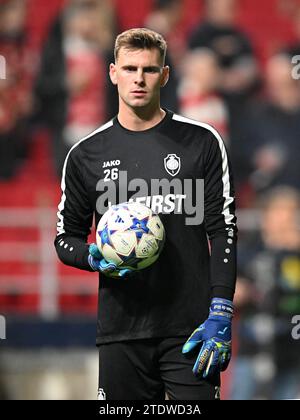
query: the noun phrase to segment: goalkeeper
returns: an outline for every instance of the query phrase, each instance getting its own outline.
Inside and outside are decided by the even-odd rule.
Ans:
[[[219,134],[208,124],[188,119],[160,106],[160,90],[167,84],[170,69],[165,63],[166,43],[161,35],[144,28],[127,30],[117,37],[114,50],[115,62],[110,65],[109,73],[112,83],[117,87],[119,98],[119,110],[118,115],[72,147],[65,161],[62,178],[62,197],[58,209],[57,235],[55,241],[56,252],[62,262],[77,268],[99,273],[99,299],[96,343],[99,348],[99,399],[118,400],[163,400],[166,393],[169,399],[190,400],[217,399],[220,395],[220,372],[227,368],[231,355],[231,327],[236,276],[236,225],[234,191],[230,164],[225,146]],[[160,216],[166,231],[166,242],[160,258],[150,267],[133,273],[120,269],[102,258],[96,246],[87,242],[94,216],[96,225],[105,211],[99,210],[99,201],[114,204],[124,201],[120,197],[134,198],[142,195],[137,186],[143,184],[154,201],[159,196],[163,204]],[[164,212],[170,196],[174,197],[174,210]],[[199,185],[204,185],[204,195],[199,193]],[[203,206],[204,218],[197,213]],[[102,184],[107,187],[104,192],[98,189]],[[172,186],[171,191],[166,191],[166,185]],[[171,156],[173,165],[167,165]],[[181,199],[176,201],[177,193]]]

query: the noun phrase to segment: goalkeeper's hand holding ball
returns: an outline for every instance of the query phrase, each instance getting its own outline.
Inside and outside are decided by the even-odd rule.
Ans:
[[[118,268],[116,264],[106,261],[103,257],[95,243],[89,244],[89,253],[88,260],[89,264],[94,271],[97,271],[109,277],[122,277],[130,275],[133,271],[129,269],[124,269]]]

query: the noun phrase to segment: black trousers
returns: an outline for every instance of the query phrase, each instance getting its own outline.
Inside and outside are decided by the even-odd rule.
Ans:
[[[165,400],[166,395],[169,400],[208,400],[219,399],[220,393],[220,374],[216,375],[209,380],[196,377],[191,371],[201,347],[184,356],[181,351],[184,343],[189,337],[177,337],[175,338],[154,338],[128,341],[99,345],[99,387],[98,398],[110,400]]]

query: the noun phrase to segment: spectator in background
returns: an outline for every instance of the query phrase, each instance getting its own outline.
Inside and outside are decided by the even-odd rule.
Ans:
[[[268,60],[266,67],[266,94],[267,100],[262,104],[255,103],[248,115],[248,119],[245,125],[245,133],[244,140],[239,146],[239,162],[244,168],[248,167],[248,176],[251,187],[257,194],[275,185],[285,184],[300,189],[299,164],[300,112],[300,86],[299,81],[292,78],[292,64],[289,55],[280,53],[273,56]]]
[[[104,103],[102,95],[105,80],[104,73],[104,62],[99,57],[99,50],[96,39],[97,33],[97,28],[92,28],[94,11],[89,9],[83,10],[80,9],[70,10],[70,15],[66,18],[63,49],[64,48],[66,71],[66,82],[68,93],[68,111],[63,133],[63,137],[66,145],[71,146],[79,140],[96,129],[105,117]]]
[[[114,32],[114,14],[109,2],[105,0],[72,0],[68,4],[52,29],[42,55],[41,66],[36,86],[37,105],[40,113],[39,117],[46,123],[53,134],[53,149],[57,173],[60,174],[65,157],[71,146],[81,138],[90,133],[104,121],[111,112],[106,106],[108,104],[106,86],[107,51],[111,48]]]
[[[292,317],[296,314],[300,314],[300,227],[299,222],[300,196],[298,191],[289,187],[281,186],[269,191],[262,201],[262,214],[260,230],[257,234],[247,238],[240,244],[238,260],[238,285],[235,297],[235,303],[238,313],[238,329],[236,333],[239,339],[238,354],[234,362],[231,399],[291,399],[300,397],[300,341],[293,338],[292,333]]]
[[[27,9],[26,1],[21,0],[9,0],[5,1],[1,1],[0,14],[0,52],[5,61],[5,79],[0,79],[0,179],[9,179],[15,174],[22,161],[26,156],[28,144],[28,122],[31,112],[31,74],[33,70],[29,50],[26,44],[26,35],[25,28]]]
[[[192,49],[202,47],[212,49],[217,55],[222,72],[222,81],[221,90],[224,95],[230,104],[237,100],[248,96],[252,91],[257,81],[258,73],[257,64],[253,54],[253,50],[251,44],[246,35],[236,28],[236,18],[238,10],[238,0],[205,0],[204,5],[204,20],[194,31],[191,35],[189,41],[189,48]]]
[[[228,146],[228,118],[226,105],[223,100],[217,92],[221,79],[221,73],[215,53],[208,49],[207,48],[196,49],[188,53],[183,61],[182,70],[182,76],[179,89],[180,113],[186,117],[207,123],[213,126],[221,135]]]
[[[204,14],[203,19],[191,34],[188,41],[188,45],[190,49],[201,48],[209,48],[216,54],[221,71],[221,83],[219,87],[219,91],[225,101],[228,111],[228,130],[230,134],[230,143],[233,169],[237,179],[236,186],[238,194],[240,187],[240,171],[243,175],[244,169],[240,167],[239,160],[236,149],[242,141],[242,137],[244,121],[247,121],[247,104],[256,92],[259,84],[258,69],[257,61],[254,55],[252,46],[247,36],[236,27],[236,21],[239,5],[239,0],[204,0]]]

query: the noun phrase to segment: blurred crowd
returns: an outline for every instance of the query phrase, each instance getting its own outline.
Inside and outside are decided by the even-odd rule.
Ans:
[[[162,91],[161,105],[187,117],[211,124],[221,133],[231,157],[235,179],[238,209],[258,209],[261,215],[257,228],[252,235],[241,232],[238,260],[238,280],[235,300],[237,311],[236,335],[238,343],[232,369],[232,387],[229,397],[233,399],[272,398],[300,398],[300,340],[292,339],[292,316],[300,313],[300,176],[299,163],[300,115],[300,82],[295,71],[294,57],[300,54],[300,2],[293,1],[290,10],[290,24],[294,31],[294,43],[284,45],[272,52],[263,65],[256,56],[254,43],[237,25],[236,21],[241,1],[235,0],[203,0],[203,13],[197,25],[190,28],[185,37],[177,29],[182,21],[184,4],[183,0],[153,0],[153,7],[141,25],[159,31],[168,41],[167,63],[172,68],[169,82]],[[27,11],[26,0],[0,0],[0,54],[6,59],[6,78],[0,79],[0,180],[7,182],[17,175],[27,158],[32,131],[38,126],[45,126],[50,134],[54,170],[59,180],[65,156],[72,145],[117,113],[117,91],[109,81],[107,71],[109,63],[113,60],[113,45],[116,34],[125,28],[120,28],[117,9],[111,0],[69,0],[53,22],[37,59],[28,46],[26,28]]]

